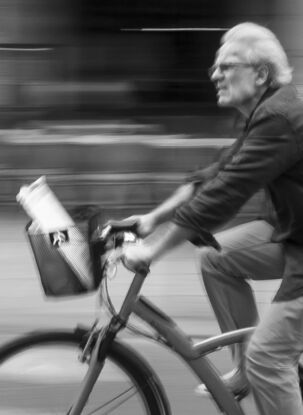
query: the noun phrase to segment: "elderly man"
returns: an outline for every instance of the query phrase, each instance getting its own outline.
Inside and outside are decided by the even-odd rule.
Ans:
[[[261,415],[298,415],[303,413],[302,402],[297,371],[300,354],[303,348],[303,105],[291,83],[292,73],[285,52],[275,35],[268,29],[252,23],[242,23],[231,29],[224,35],[213,66],[210,70],[210,77],[216,88],[218,106],[236,108],[247,120],[241,135],[219,161],[194,175],[165,202],[149,213],[137,217],[140,232],[143,236],[156,231],[157,225],[167,221],[166,233],[159,238],[147,239],[142,246],[124,249],[124,261],[133,269],[141,260],[150,263],[186,239],[203,246],[200,251],[202,275],[207,292],[221,328],[224,331],[255,325],[258,321],[258,314],[252,291],[247,279],[271,279],[282,278],[282,283],[267,313],[258,325],[246,349],[237,352],[240,367],[231,378],[226,381],[235,393],[240,393],[244,384],[242,378],[245,372]],[[266,190],[272,207],[264,217],[213,235],[216,230],[232,218],[246,201],[262,187]]]

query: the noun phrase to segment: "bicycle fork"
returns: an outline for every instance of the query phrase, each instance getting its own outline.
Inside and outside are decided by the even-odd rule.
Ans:
[[[81,415],[82,411],[97,380],[101,372],[110,348],[118,332],[123,328],[124,328],[132,311],[133,305],[143,284],[145,278],[147,274],[146,270],[136,273],[126,296],[124,300],[119,313],[117,316],[113,316],[108,325],[98,335],[97,339],[90,356],[89,367],[85,377],[81,385],[79,394],[76,401],[70,409],[67,415]]]
[[[89,398],[91,392],[103,368],[108,351],[118,332],[122,328],[123,324],[115,317],[113,317],[107,327],[102,331],[99,334],[90,356],[88,370],[81,385],[81,388],[76,401],[70,409],[67,415],[80,415]]]

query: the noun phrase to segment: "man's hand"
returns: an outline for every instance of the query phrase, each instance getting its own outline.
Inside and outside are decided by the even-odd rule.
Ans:
[[[152,213],[146,213],[148,214],[140,215],[134,215],[129,217],[124,220],[128,221],[131,220],[136,221],[137,225],[137,228],[138,236],[143,238],[149,235],[154,231],[155,227],[155,220]]]

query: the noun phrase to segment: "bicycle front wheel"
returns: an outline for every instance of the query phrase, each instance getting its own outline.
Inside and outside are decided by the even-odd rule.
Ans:
[[[79,362],[80,346],[84,332],[42,332],[32,333],[14,341],[8,343],[0,348],[0,415],[67,415],[76,396],[79,391],[79,387],[89,366]],[[131,349],[123,344],[114,342],[99,378],[82,413],[84,415],[103,415],[107,414],[120,415],[166,415],[170,413],[168,404],[160,384],[148,364]]]

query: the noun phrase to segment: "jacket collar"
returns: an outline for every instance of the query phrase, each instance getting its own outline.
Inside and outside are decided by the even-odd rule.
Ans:
[[[245,130],[247,129],[256,111],[264,101],[273,95],[279,88],[268,87],[261,97],[260,98],[255,107],[248,118],[246,119],[245,126]]]

